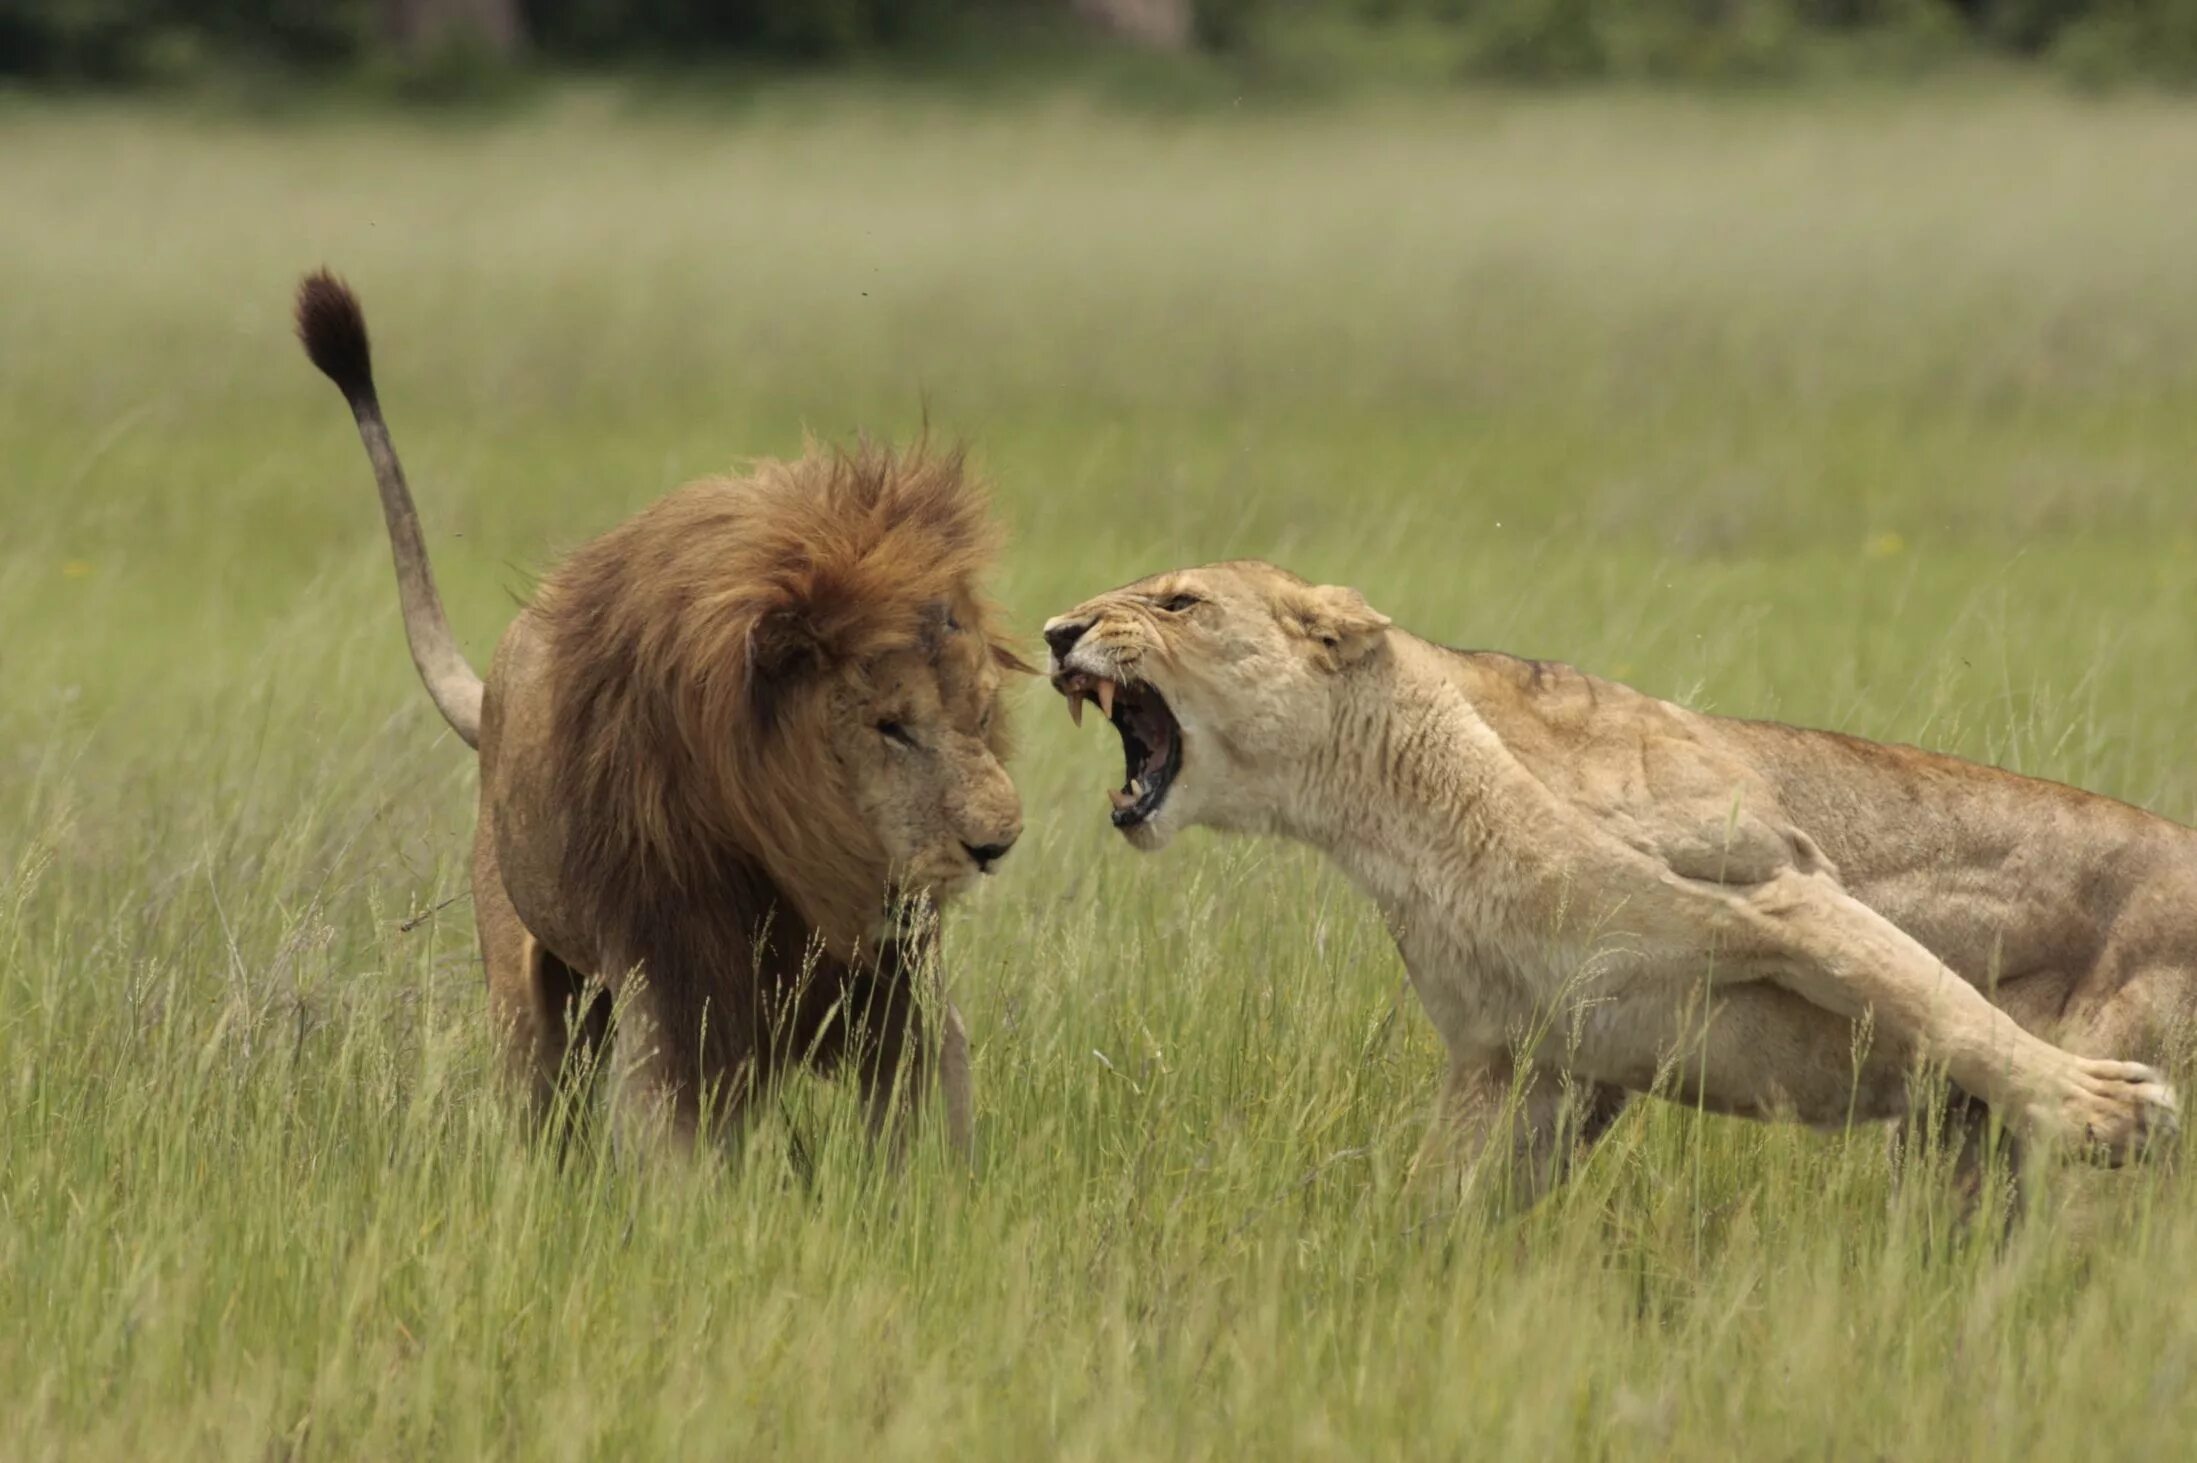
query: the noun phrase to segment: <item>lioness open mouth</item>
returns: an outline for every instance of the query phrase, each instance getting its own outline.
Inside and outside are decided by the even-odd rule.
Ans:
[[[1125,758],[1125,783],[1109,791],[1112,825],[1128,829],[1147,821],[1160,807],[1181,767],[1183,740],[1178,723],[1162,696],[1149,685],[1122,684],[1083,672],[1071,672],[1055,682],[1067,701],[1072,719],[1080,726],[1084,700],[1093,699],[1121,736]]]

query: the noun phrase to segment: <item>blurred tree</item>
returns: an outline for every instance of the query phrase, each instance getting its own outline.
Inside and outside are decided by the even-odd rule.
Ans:
[[[1159,49],[1180,50],[1192,40],[1194,16],[1191,0],[1068,0],[1069,8],[1079,16],[1122,38]]]
[[[2023,52],[2037,52],[2049,47],[2063,30],[2088,12],[2108,8],[2094,0],[1953,0],[1955,8],[1961,11],[1975,29],[1995,43]]]
[[[526,38],[518,0],[377,0],[383,35],[397,55],[416,62],[453,49],[478,48],[499,59],[515,56]]]
[[[0,0],[0,74],[62,77],[80,81],[124,82],[168,74],[211,52],[243,54],[287,65],[323,66],[357,59],[374,30],[370,0]]]
[[[1028,0],[524,0],[523,8],[533,36],[545,50],[590,61],[637,54],[690,58],[706,54],[743,53],[818,61],[917,43],[953,22],[987,11],[1030,5]]]
[[[1088,29],[1161,50],[1252,53],[1302,18],[1325,15],[1307,34],[1335,37],[1334,21],[1374,27],[1410,19],[1422,44],[1457,50],[1468,73],[1531,81],[1625,78],[1683,81],[1798,75],[1826,38],[1882,65],[1943,54],[1963,44],[2049,60],[2065,72],[2097,86],[2127,79],[2197,85],[2197,0],[0,0],[0,73],[107,83],[169,78],[238,57],[322,70],[392,53],[414,71],[436,73],[454,94],[510,72],[502,62],[525,50],[556,61],[603,64],[643,58],[674,63],[734,55],[820,64],[868,53],[917,51],[990,30],[1004,17],[1072,17]]]

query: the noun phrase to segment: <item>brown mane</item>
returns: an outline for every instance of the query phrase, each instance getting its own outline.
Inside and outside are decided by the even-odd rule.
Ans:
[[[742,1026],[768,1015],[750,1002],[803,975],[826,996],[839,980],[817,978],[852,956],[892,897],[878,838],[840,787],[822,729],[833,681],[881,655],[921,645],[944,614],[982,635],[1003,664],[1018,664],[973,586],[997,546],[985,495],[965,472],[963,455],[860,444],[850,451],[809,450],[793,462],[763,461],[745,475],[692,482],[576,552],[550,576],[538,601],[558,673],[551,758],[569,795],[564,887],[589,893],[596,939],[647,966],[720,969],[715,997],[714,1021]]]

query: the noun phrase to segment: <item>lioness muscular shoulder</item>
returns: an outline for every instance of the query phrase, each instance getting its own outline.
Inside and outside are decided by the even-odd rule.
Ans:
[[[925,911],[994,870],[1020,832],[1020,800],[1002,765],[1001,672],[1019,667],[975,584],[995,537],[982,495],[954,457],[865,449],[758,464],[746,475],[691,482],[580,548],[555,568],[503,634],[485,684],[462,656],[439,604],[416,514],[374,390],[364,318],[350,291],[324,272],[302,282],[296,311],[308,356],[345,394],[373,467],[394,554],[406,632],[419,674],[447,723],[480,754],[480,791],[472,886],[490,1003],[520,1087],[546,1113],[565,1078],[613,1068],[622,1114],[686,1147],[711,1101],[729,1125],[789,1067],[852,1068],[874,1131],[905,1135],[912,1097],[938,1073],[953,1142],[967,1150],[970,1118],[965,1038],[951,1004],[919,1000],[938,935]]]
[[[1287,835],[1323,849],[1379,903],[1452,1062],[1442,1118],[1429,1142],[1469,1163],[1501,1153],[1530,1190],[1561,1171],[1573,1136],[1592,1140],[1631,1093],[1660,1090],[1723,1112],[1832,1125],[1901,1115],[1919,1056],[2023,1135],[2123,1157],[2173,1127],[2176,1099],[2158,1071],[2197,1006],[2197,833],[2114,800],[1924,751],[1695,712],[1563,666],[1445,649],[1400,630],[1352,589],[1312,585],[1266,563],[1243,561],[1163,573],[1089,601],[1046,624],[1053,681],[1077,714],[1095,698],[1120,732],[1129,766],[1111,817],[1136,847],[1155,851],[1184,826]]]

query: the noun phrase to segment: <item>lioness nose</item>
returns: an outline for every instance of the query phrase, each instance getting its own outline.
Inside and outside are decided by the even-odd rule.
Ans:
[[[1005,842],[981,845],[964,843],[964,848],[981,869],[988,869],[990,865],[1006,855],[1013,845],[1015,838],[1010,836]]]
[[[1044,638],[1056,657],[1065,657],[1091,625],[1089,621],[1047,624],[1043,632]]]

